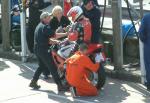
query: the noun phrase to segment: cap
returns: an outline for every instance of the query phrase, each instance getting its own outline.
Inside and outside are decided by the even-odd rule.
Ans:
[[[40,19],[43,19],[49,16],[52,16],[52,14],[48,12],[44,12],[40,15]]]

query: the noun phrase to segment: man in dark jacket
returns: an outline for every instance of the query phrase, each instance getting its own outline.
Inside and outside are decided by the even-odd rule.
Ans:
[[[101,12],[99,8],[98,9],[96,5],[95,5],[93,0],[83,0],[83,4],[82,7],[85,17],[89,18],[90,21],[92,25],[92,35],[91,42],[94,43],[99,43],[100,37],[100,31],[99,33],[100,29],[100,22]]]
[[[143,42],[144,46],[144,60],[146,72],[146,78],[147,82],[144,84],[146,85],[148,90],[150,90],[150,13],[148,14],[147,14],[143,17],[140,29],[139,30],[139,36],[141,41]]]
[[[27,5],[29,8],[29,20],[28,24],[27,35],[26,34],[28,48],[31,54],[32,53],[34,52],[33,47],[34,49],[34,32],[37,25],[39,24],[40,20],[40,16],[42,12],[41,10],[49,6],[50,4],[51,6],[51,2],[44,2],[44,0],[27,0]],[[47,79],[49,74],[48,70],[45,69],[45,71],[43,73],[45,77],[43,78]]]
[[[48,69],[52,75],[53,78],[58,87],[58,89],[59,91],[67,89],[62,85],[62,84],[58,74],[57,71],[56,65],[55,64],[53,60],[53,58],[51,52],[49,52],[49,45],[48,47],[49,41],[52,45],[53,44],[59,43],[59,41],[55,39],[54,38],[54,34],[55,34],[51,29],[49,25],[49,23],[51,19],[51,17],[49,13],[47,12],[43,12],[45,13],[42,13],[40,17],[41,21],[38,25],[35,30],[34,44],[35,48],[34,46],[35,53],[37,57],[39,64],[39,66],[35,73],[31,82],[29,86],[35,89],[39,89],[40,87],[41,86],[37,85],[37,80],[38,82],[39,77],[43,71],[47,68],[48,68]],[[61,37],[66,36],[66,34],[62,35],[64,34],[58,35],[60,34],[56,34],[55,37],[57,38]]]

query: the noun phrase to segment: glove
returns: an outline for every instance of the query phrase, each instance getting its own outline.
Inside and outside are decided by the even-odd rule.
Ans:
[[[101,59],[101,57],[99,53],[97,53],[95,57],[95,61],[96,63],[100,63]]]

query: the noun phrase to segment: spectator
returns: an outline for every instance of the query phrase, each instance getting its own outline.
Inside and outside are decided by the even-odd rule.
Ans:
[[[146,78],[147,82],[145,82],[146,87],[147,85],[147,90],[150,90],[150,13],[149,13],[145,15],[142,20],[141,26],[139,30],[139,36],[141,41],[143,42],[144,46],[144,60],[146,72]]]
[[[67,17],[63,16],[63,11],[61,7],[62,6],[55,6],[52,11],[53,17],[50,23],[51,28],[54,32],[55,31],[59,28],[62,28],[63,29],[69,25],[70,23],[69,19]]]
[[[12,24],[15,23],[20,24],[20,13],[18,5],[15,5],[12,10],[12,14],[11,12],[12,18]]]
[[[100,39],[100,31],[99,33],[100,29],[100,21],[101,13],[100,9],[97,8],[94,4],[93,0],[83,0],[83,3],[82,8],[84,13],[82,13],[86,16],[85,17],[89,18],[90,21],[92,25],[92,31],[93,29],[92,34],[92,40],[91,38],[92,43],[99,43]]]

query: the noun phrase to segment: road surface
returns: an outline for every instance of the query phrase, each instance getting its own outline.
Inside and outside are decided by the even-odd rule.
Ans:
[[[58,94],[56,86],[51,79],[48,81],[44,81],[42,76],[40,82],[38,83],[42,86],[40,90],[38,91],[33,90],[30,88],[28,86],[32,77],[36,67],[37,67],[37,64],[33,63],[22,64],[21,62],[8,60],[2,59],[0,59],[0,103],[150,103],[150,92],[146,91],[145,87],[143,85],[130,82],[127,82],[108,78],[105,86],[103,90],[101,90],[99,96],[93,97],[88,97],[72,98],[69,92],[65,92],[59,93]]]

